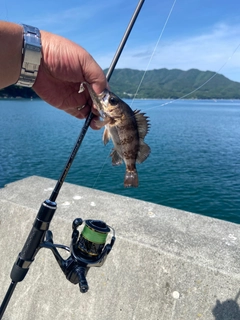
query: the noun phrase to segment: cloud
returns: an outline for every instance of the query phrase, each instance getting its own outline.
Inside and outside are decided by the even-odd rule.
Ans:
[[[231,26],[223,23],[212,26],[210,31],[203,34],[176,39],[173,41],[160,41],[160,42],[153,56],[152,55],[154,48],[156,44],[146,42],[133,49],[126,49],[123,53],[117,67],[120,68],[128,67],[142,70],[151,69],[167,68],[170,69],[176,68],[184,70],[187,70],[191,68],[196,68],[204,71],[209,70],[218,72],[235,81],[240,81],[240,25]],[[108,66],[111,60],[113,53],[97,57],[96,58],[99,64],[104,68]],[[151,62],[149,63],[150,58]]]

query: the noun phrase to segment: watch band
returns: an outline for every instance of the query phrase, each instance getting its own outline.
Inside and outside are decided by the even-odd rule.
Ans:
[[[27,87],[32,87],[36,79],[42,55],[41,52],[41,37],[39,29],[34,27],[23,24],[23,46],[22,51],[23,59],[20,76],[18,81],[17,81],[16,85]]]

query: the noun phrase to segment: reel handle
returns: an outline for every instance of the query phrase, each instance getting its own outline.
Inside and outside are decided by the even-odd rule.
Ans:
[[[88,283],[86,277],[87,273],[89,269],[89,268],[84,267],[80,266],[77,266],[75,270],[76,273],[78,277],[79,281],[79,285],[80,291],[81,293],[85,293],[87,292],[89,288]]]

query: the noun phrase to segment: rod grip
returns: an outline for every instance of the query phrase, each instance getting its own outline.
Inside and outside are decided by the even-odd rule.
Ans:
[[[35,256],[40,248],[40,243],[44,240],[45,234],[49,227],[52,218],[55,212],[57,207],[56,203],[49,200],[45,200],[42,204],[35,220],[33,226],[23,247],[12,269],[11,274],[11,279],[15,282],[19,282],[23,280],[28,271],[31,264],[34,260]]]

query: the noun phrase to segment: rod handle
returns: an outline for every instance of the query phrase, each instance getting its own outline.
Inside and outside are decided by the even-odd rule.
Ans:
[[[46,231],[48,230],[50,223],[55,212],[57,207],[56,203],[49,200],[45,200],[42,204],[37,215],[32,228],[24,245],[21,252],[20,252],[16,261],[13,266],[11,273],[11,279],[15,282],[19,282],[23,280],[27,273],[31,264],[34,260],[34,258],[40,248],[40,245],[44,239]]]

